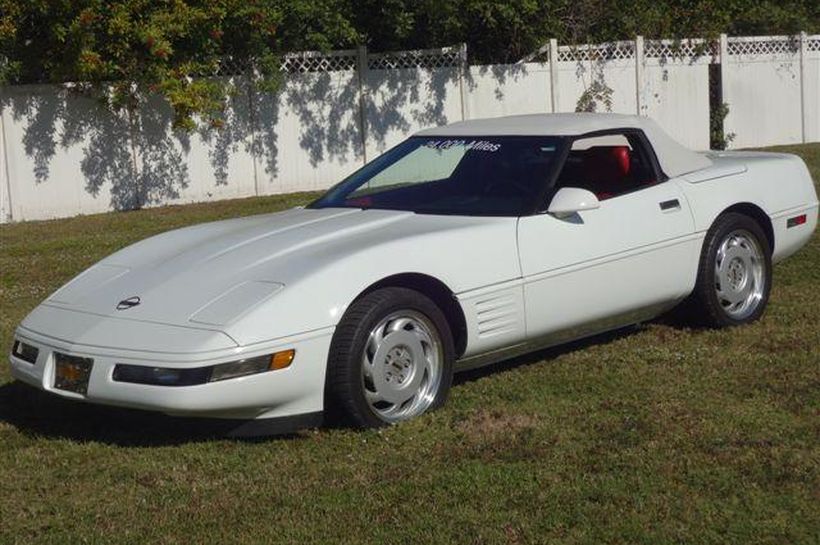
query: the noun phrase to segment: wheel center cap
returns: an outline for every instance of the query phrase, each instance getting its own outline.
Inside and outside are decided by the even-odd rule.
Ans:
[[[746,276],[746,264],[739,258],[735,258],[730,262],[727,275],[732,289],[736,291],[740,289],[745,282]]]
[[[413,369],[412,365],[413,359],[410,349],[405,345],[399,345],[389,350],[385,357],[384,363],[385,367],[385,381],[399,386],[405,383],[412,373]]]

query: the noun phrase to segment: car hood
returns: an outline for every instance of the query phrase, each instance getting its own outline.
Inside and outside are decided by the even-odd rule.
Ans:
[[[250,308],[276,296],[280,290],[289,289],[322,268],[323,264],[337,262],[353,253],[415,238],[429,240],[422,235],[435,233],[438,241],[443,231],[460,231],[500,219],[445,216],[423,216],[403,211],[338,209],[295,209],[273,214],[228,220],[175,230],[141,241],[110,256],[84,272],[53,294],[44,304],[87,313],[124,319],[220,330]]]

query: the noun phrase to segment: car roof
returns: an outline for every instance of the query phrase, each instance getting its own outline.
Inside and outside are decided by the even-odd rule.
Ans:
[[[712,161],[703,154],[691,150],[680,144],[663,131],[653,120],[642,116],[606,113],[558,113],[556,114],[534,114],[467,120],[420,131],[415,135],[427,137],[524,136],[578,136],[599,131],[626,129],[638,129],[644,132],[653,148],[663,171],[667,176],[674,177],[712,166]]]

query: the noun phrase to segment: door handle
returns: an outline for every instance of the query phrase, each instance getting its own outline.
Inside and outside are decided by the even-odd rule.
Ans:
[[[678,210],[681,208],[680,203],[678,199],[674,199],[661,202],[659,204],[661,211],[669,211]]]

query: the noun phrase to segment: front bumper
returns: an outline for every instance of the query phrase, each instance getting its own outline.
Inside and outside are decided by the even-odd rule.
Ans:
[[[108,405],[157,411],[176,416],[194,416],[233,419],[258,419],[281,418],[322,412],[326,363],[333,328],[297,335],[247,347],[235,347],[188,354],[155,352],[150,350],[127,350],[74,343],[25,328],[21,325],[14,338],[39,349],[34,364],[10,354],[11,373],[16,379],[45,391],[67,398]],[[180,368],[200,367],[268,354],[292,348],[296,353],[293,363],[287,368],[222,381],[190,386],[162,386],[115,382],[112,377],[114,366],[119,363],[126,364]],[[55,352],[94,360],[85,395],[55,388]],[[140,322],[135,322],[128,327],[141,328]],[[184,331],[176,330],[176,335],[185,335]]]

